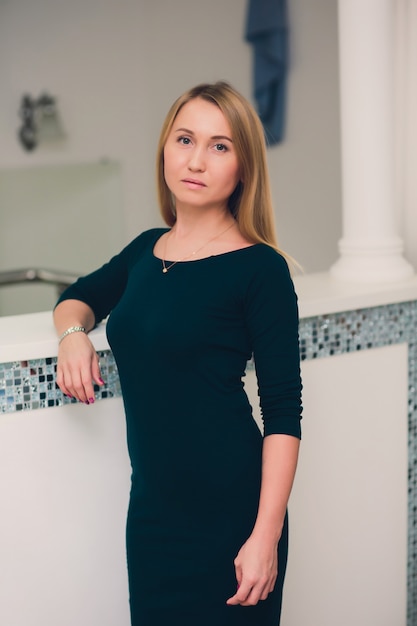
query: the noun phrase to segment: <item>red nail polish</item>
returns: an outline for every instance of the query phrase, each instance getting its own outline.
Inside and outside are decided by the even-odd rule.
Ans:
[[[95,400],[93,399],[95,398],[89,398],[89,403],[93,404]]]
[[[104,380],[100,377],[99,380],[102,384],[105,384]]]

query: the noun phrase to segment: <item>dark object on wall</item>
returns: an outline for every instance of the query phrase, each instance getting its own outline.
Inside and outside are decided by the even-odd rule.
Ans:
[[[249,0],[245,37],[247,41],[253,45],[254,55],[254,87],[253,91],[257,106],[258,113],[264,126],[267,143],[271,146],[281,141],[284,133],[288,44],[288,33],[286,0]]]
[[[22,98],[19,113],[19,115],[22,121],[22,125],[18,132],[20,142],[24,148],[28,151],[34,150],[42,139],[57,139],[62,138],[63,134],[60,123],[55,99],[46,93],[35,99],[26,93]]]

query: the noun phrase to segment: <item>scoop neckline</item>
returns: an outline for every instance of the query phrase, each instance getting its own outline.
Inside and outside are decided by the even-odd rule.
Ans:
[[[157,243],[162,236],[166,231],[165,231],[153,242],[152,251],[152,255],[155,260],[160,262],[164,262],[170,264],[175,263],[176,265],[183,264],[191,264],[216,258],[234,254],[240,252],[254,248],[263,244],[260,243],[254,243],[244,247],[233,250],[228,251],[221,253],[212,255],[198,259],[190,259],[174,261],[167,259],[163,259],[155,254],[154,250]]]

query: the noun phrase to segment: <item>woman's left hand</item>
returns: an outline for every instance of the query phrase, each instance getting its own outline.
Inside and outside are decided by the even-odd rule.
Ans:
[[[237,593],[227,600],[228,605],[254,606],[261,600],[265,600],[274,588],[278,572],[277,543],[273,542],[266,542],[251,536],[245,543],[240,550],[234,562],[238,586]]]

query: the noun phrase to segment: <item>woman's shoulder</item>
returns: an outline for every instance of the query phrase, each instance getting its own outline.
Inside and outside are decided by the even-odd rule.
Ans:
[[[129,242],[121,252],[129,256],[134,255],[144,250],[148,247],[152,246],[153,247],[158,238],[162,236],[166,231],[167,233],[168,228],[154,228],[143,231],[132,240]]]
[[[273,247],[263,243],[259,243],[250,248],[250,253],[246,255],[245,265],[239,273],[242,279],[247,298],[255,294],[265,293],[268,298],[274,293],[294,293],[294,286],[290,271],[289,265],[285,256]]]
[[[247,264],[252,267],[255,273],[259,272],[263,274],[280,274],[289,275],[289,266],[284,254],[268,244],[259,243],[251,246],[251,255],[248,255]]]
[[[297,298],[288,263],[283,254],[271,246],[260,243],[252,248],[252,254],[243,273],[247,277],[244,281],[244,294],[245,302],[250,306],[262,307],[264,306],[268,309],[282,306],[284,302],[288,304],[289,310],[295,312]]]

